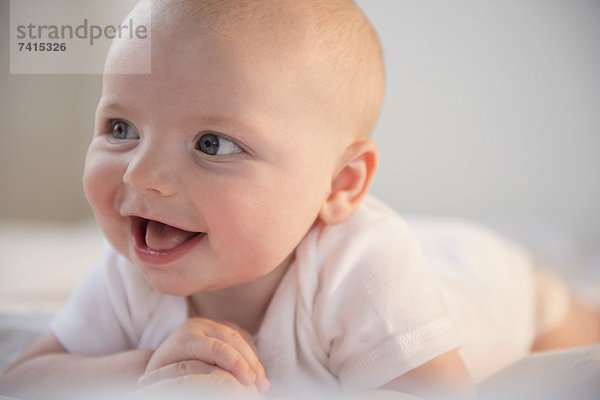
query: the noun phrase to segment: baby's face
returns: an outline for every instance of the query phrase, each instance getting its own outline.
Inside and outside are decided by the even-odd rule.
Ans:
[[[88,151],[84,177],[85,192],[106,237],[118,251],[138,266],[151,285],[164,293],[183,295],[231,287],[258,279],[278,267],[285,268],[296,246],[317,218],[321,205],[328,195],[337,160],[344,149],[331,133],[329,123],[310,100],[310,90],[303,81],[303,71],[296,70],[299,56],[271,49],[265,50],[248,40],[238,43],[222,36],[206,34],[194,39],[162,40],[153,37],[152,75],[105,75],[102,95],[97,110],[95,134]],[[125,45],[114,48],[107,62],[107,69],[122,63],[140,63],[134,50]]]

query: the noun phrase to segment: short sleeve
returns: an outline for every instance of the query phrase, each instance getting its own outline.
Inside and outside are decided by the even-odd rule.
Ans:
[[[459,347],[459,337],[448,314],[435,278],[428,265],[417,241],[404,221],[397,214],[385,213],[361,214],[345,224],[342,231],[337,227],[326,227],[314,245],[314,257],[324,266],[320,273],[319,285],[313,310],[313,316],[321,344],[328,349],[328,367],[338,378],[344,390],[376,389],[382,386],[412,369],[436,357]]]
[[[109,245],[105,244],[102,257],[97,264],[84,278],[72,293],[63,309],[59,311],[50,323],[50,331],[69,353],[93,356],[113,353],[139,347],[145,328],[150,322],[153,310],[157,307],[160,296],[154,292],[134,266],[112,249]]]

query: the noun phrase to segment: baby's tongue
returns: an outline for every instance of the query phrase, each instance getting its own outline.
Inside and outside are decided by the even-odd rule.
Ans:
[[[157,251],[167,251],[175,248],[196,235],[196,233],[187,231],[171,226],[155,221],[149,221],[146,228],[145,241],[149,249]]]

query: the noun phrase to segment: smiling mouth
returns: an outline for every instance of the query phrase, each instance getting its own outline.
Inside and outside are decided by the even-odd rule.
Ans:
[[[173,261],[189,251],[198,240],[205,236],[205,232],[192,232],[157,221],[138,217],[132,217],[131,223],[132,241],[132,245],[138,256],[143,261],[155,264],[161,264]]]

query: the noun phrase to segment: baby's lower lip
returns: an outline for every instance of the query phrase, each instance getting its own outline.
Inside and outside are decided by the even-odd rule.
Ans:
[[[149,248],[145,241],[146,228],[148,220],[138,217],[131,217],[131,243],[136,255],[142,262],[155,265],[161,265],[168,264],[182,257],[190,251],[199,241],[203,239],[206,234],[204,232],[200,232],[174,248],[167,250],[157,250]]]

